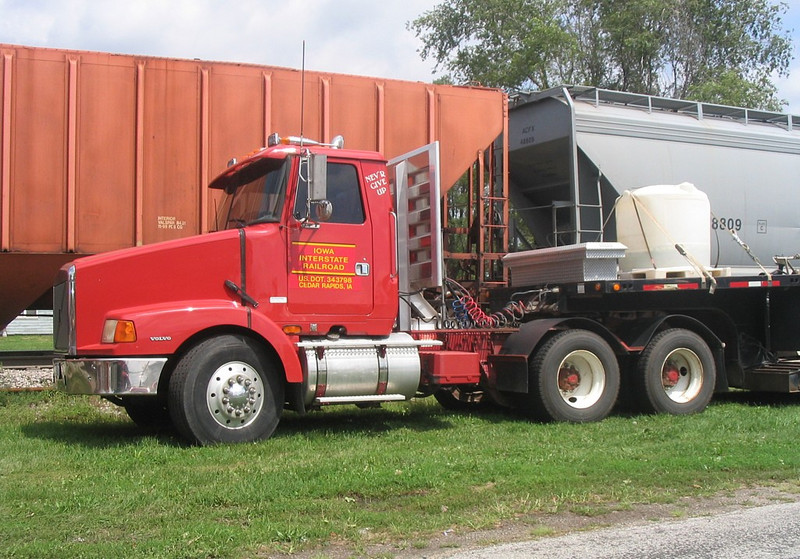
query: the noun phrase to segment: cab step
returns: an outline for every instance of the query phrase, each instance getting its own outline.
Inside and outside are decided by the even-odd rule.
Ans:
[[[385,394],[382,395],[341,396],[321,397],[315,399],[315,404],[357,404],[377,402],[402,401],[406,400],[405,396],[401,394]]]

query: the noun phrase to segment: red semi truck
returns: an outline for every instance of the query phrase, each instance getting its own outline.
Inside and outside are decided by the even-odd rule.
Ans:
[[[800,333],[794,324],[800,310],[800,275],[785,273],[747,277],[600,278],[493,290],[491,300],[501,302],[487,311],[442,271],[435,144],[388,163],[379,153],[343,149],[339,139],[330,144],[272,136],[268,146],[228,168],[209,185],[224,192],[217,232],[82,258],[62,267],[54,286],[55,381],[69,393],[98,394],[122,406],[136,423],[147,427],[171,423],[180,434],[196,444],[255,441],[272,435],[285,408],[302,414],[332,404],[370,405],[432,395],[445,407],[460,408],[488,400],[538,419],[583,422],[606,418],[623,392],[643,411],[682,414],[703,411],[714,392],[734,387],[790,392],[800,390]]]

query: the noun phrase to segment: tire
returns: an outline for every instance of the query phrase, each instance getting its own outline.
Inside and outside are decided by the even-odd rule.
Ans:
[[[284,404],[284,384],[265,350],[243,336],[224,335],[201,342],[182,357],[176,366],[169,383],[169,412],[176,430],[192,443],[201,444],[252,442],[269,438],[277,427]]]
[[[716,368],[711,349],[700,336],[689,330],[676,328],[662,331],[651,340],[639,357],[634,378],[635,395],[642,411],[680,415],[702,412],[706,408],[713,394],[716,376]]]
[[[124,398],[122,404],[129,417],[137,426],[146,431],[157,432],[168,431],[171,426],[170,416],[165,401],[159,396],[135,396]]]
[[[600,336],[585,330],[566,330],[554,335],[537,350],[529,364],[529,393],[517,400],[524,402],[523,412],[537,419],[570,422],[592,422],[604,419],[614,409],[620,386],[620,375],[618,362],[612,349]]]

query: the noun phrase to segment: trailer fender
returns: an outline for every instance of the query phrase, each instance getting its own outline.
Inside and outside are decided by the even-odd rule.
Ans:
[[[562,318],[544,319],[536,320],[522,324],[519,330],[508,337],[500,350],[500,354],[513,354],[530,356],[549,331],[572,328],[589,330],[603,337],[617,354],[627,354],[627,349],[613,333],[600,323],[586,318],[574,317],[560,317]]]
[[[489,363],[497,370],[503,370],[503,375],[495,375],[497,390],[522,393],[528,393],[528,361],[535,351],[548,336],[550,332],[568,329],[583,329],[596,333],[608,342],[615,354],[619,357],[625,357],[628,353],[628,349],[612,332],[602,325],[592,320],[578,317],[561,317],[563,318],[541,319],[524,323],[519,330],[507,337],[498,355],[489,356]]]
[[[725,344],[710,328],[695,318],[683,315],[665,315],[657,318],[642,328],[637,338],[630,343],[630,347],[644,349],[657,333],[667,328],[681,328],[692,331],[701,337],[708,345],[712,352],[717,373],[716,384],[716,392],[727,391],[729,387],[726,371],[725,352]]]
[[[667,315],[658,317],[648,324],[642,327],[638,336],[629,343],[630,347],[645,347],[656,333],[661,330],[667,328],[684,328],[694,331],[703,338],[711,346],[723,344],[718,337],[704,324],[696,319],[685,315]]]

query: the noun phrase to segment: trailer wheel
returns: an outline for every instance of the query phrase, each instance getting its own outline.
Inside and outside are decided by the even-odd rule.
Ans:
[[[675,328],[663,331],[654,337],[639,357],[635,379],[637,392],[645,396],[640,405],[645,411],[678,415],[702,412],[710,401],[713,394],[716,375],[714,360],[710,348],[700,336],[688,330]]]
[[[599,336],[586,330],[566,330],[553,336],[535,353],[529,367],[530,392],[523,397],[527,414],[546,420],[577,422],[599,421],[607,416],[615,406],[620,384],[620,374],[616,357],[610,346]]]
[[[209,339],[194,347],[178,363],[169,382],[169,411],[176,429],[186,438],[197,444],[206,444],[255,441],[270,437],[278,425],[284,402],[284,385],[266,352],[254,343],[241,336],[226,335]]]

